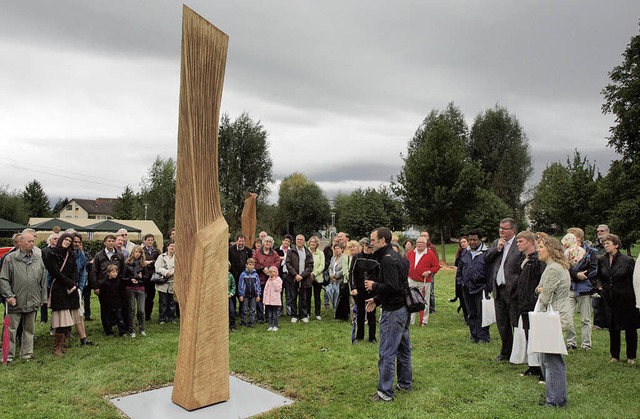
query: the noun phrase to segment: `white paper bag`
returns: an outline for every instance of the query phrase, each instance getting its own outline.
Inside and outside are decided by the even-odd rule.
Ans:
[[[491,326],[489,325],[496,323],[495,306],[494,301],[490,296],[488,299],[482,298],[482,320],[481,327]]]
[[[554,311],[550,305],[549,310],[545,312],[534,311],[529,313],[530,326],[529,333],[529,351],[532,353],[546,353],[568,355],[562,331],[561,320],[558,312]]]
[[[522,316],[520,316],[518,326],[514,328],[513,335],[513,341],[512,350],[510,358],[510,363],[517,364],[523,364],[527,362],[527,342],[524,328],[523,327],[523,323]]]

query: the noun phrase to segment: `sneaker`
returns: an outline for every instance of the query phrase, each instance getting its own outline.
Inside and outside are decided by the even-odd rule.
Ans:
[[[636,362],[635,359],[627,359],[627,363],[630,365],[635,365]]]
[[[616,358],[611,358],[610,363],[616,363],[620,360]]]
[[[266,330],[270,331],[273,331],[273,327],[270,327]]]
[[[277,331],[280,329],[277,327],[273,327],[273,331]]]
[[[393,400],[394,399],[386,399],[381,396],[380,395],[377,391],[373,396],[369,397],[372,402],[389,402]]]
[[[574,344],[568,344],[567,346],[567,350],[576,350],[577,348],[578,347]]]
[[[319,315],[315,317],[317,321],[318,320],[321,320],[321,315],[320,317]]]
[[[370,338],[369,341],[371,343],[377,343],[377,339],[374,337],[375,338]]]
[[[99,346],[92,341],[88,339],[86,339],[83,343],[81,340],[81,346]]]
[[[140,331],[140,335],[142,336],[146,336],[146,332],[144,331]]]
[[[291,319],[291,323],[297,323],[298,319],[296,317],[292,317]]]
[[[131,333],[130,336],[131,338],[135,338],[136,337],[136,333]]]
[[[304,317],[303,319],[302,317],[302,322],[304,323],[308,323],[309,321],[310,320],[306,317]]]
[[[159,324],[162,325],[166,323],[164,321],[160,321]]]
[[[412,388],[406,388],[402,387],[397,384],[396,385],[396,390],[397,390],[401,392],[412,392]]]

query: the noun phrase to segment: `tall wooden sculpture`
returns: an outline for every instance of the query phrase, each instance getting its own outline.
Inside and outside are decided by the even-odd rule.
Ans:
[[[248,193],[245,199],[243,209],[241,216],[241,224],[242,232],[246,239],[247,246],[252,246],[254,242],[255,236],[255,232],[257,225],[256,203],[257,195],[256,193]]]
[[[218,149],[217,145],[218,125],[228,43],[228,36],[184,5],[183,12],[180,103],[179,114],[176,201],[176,232],[175,294],[181,306],[181,330],[172,401],[190,411],[229,399],[228,280],[228,250],[227,241],[228,227],[221,210],[218,183]]]

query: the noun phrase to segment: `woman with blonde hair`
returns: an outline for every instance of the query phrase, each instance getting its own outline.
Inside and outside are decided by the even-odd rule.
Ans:
[[[545,263],[546,267],[536,290],[539,296],[535,311],[547,311],[550,305],[559,313],[563,330],[567,329],[571,321],[569,304],[570,275],[568,270],[570,265],[564,253],[564,248],[560,241],[550,236],[539,238],[538,247],[539,260]],[[561,407],[567,404],[566,375],[566,367],[562,355],[543,353],[541,359],[541,365],[546,384],[546,402],[547,406]]]
[[[138,331],[141,336],[146,336],[145,327],[145,287],[143,279],[145,271],[148,270],[148,265],[154,262],[146,260],[142,246],[137,245],[132,248],[130,255],[125,262],[123,276],[124,292],[127,324],[129,333],[132,338],[136,337],[135,329],[135,322],[136,316],[138,323]]]

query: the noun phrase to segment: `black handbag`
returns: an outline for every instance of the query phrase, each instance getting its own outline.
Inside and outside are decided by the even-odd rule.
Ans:
[[[419,289],[415,287],[409,287],[407,282],[405,282],[405,296],[407,308],[410,313],[415,313],[424,310],[426,306],[424,297]]]
[[[150,280],[151,280],[152,283],[160,285],[166,283],[168,280],[168,278],[161,274],[155,271]]]

